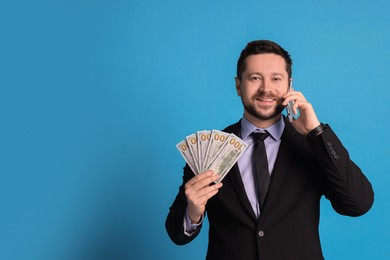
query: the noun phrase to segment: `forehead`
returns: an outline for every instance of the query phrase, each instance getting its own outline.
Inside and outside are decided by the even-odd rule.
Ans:
[[[251,55],[246,58],[245,63],[245,69],[244,73],[271,73],[286,74],[287,76],[286,63],[284,59],[284,58],[279,55],[273,54],[254,54],[256,55]]]

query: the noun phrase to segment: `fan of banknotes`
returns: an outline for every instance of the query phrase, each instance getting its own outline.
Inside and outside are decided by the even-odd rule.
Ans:
[[[189,166],[196,175],[207,170],[211,170],[220,175],[219,179],[215,182],[220,182],[222,180],[244,152],[247,146],[240,138],[233,134],[224,132],[217,130],[202,130],[190,135],[176,145],[176,146]]]

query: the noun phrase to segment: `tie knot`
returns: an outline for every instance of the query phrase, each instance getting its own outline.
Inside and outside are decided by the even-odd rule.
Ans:
[[[256,142],[261,141],[261,142],[265,140],[269,135],[269,133],[267,132],[263,133],[259,132],[254,132],[251,134],[253,138]]]

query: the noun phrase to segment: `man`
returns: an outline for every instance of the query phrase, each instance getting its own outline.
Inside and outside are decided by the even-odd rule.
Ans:
[[[239,122],[228,127],[224,131],[241,137],[249,146],[221,183],[213,184],[218,175],[209,170],[195,176],[187,164],[184,169],[183,183],[166,219],[166,229],[173,242],[180,245],[188,243],[199,234],[206,211],[209,222],[209,240],[207,259],[241,259],[245,260],[258,259],[323,259],[318,230],[320,209],[320,200],[323,194],[330,201],[335,211],[343,215],[358,216],[367,212],[372,206],[374,195],[371,185],[359,168],[350,159],[348,153],[332,130],[330,126],[320,123],[312,106],[305,98],[302,93],[291,90],[289,86],[292,79],[292,61],[288,53],[282,47],[271,41],[262,40],[250,42],[242,52],[237,65],[236,90],[242,101],[245,113]],[[262,143],[255,140],[253,132],[266,133],[263,143],[266,152],[267,168],[269,181],[258,177],[258,156],[255,148]],[[280,113],[291,101],[295,102],[292,108],[296,117],[291,123]]]

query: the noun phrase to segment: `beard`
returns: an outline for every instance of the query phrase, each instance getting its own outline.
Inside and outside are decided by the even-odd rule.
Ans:
[[[272,94],[267,94],[264,92],[262,92],[246,99],[242,97],[241,98],[244,107],[247,112],[251,115],[261,120],[267,120],[272,119],[280,115],[282,112],[284,108],[282,105],[282,99]],[[260,99],[258,98],[272,98],[276,100],[276,105],[256,105],[256,99]]]

